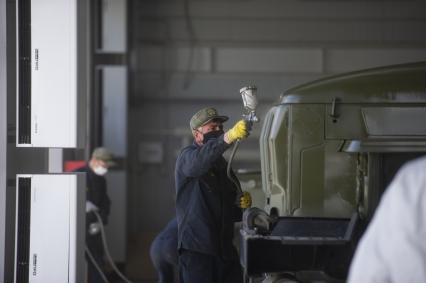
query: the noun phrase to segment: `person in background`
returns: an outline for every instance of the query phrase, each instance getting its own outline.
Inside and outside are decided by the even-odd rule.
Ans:
[[[75,172],[82,172],[86,173],[86,244],[87,248],[99,267],[103,270],[105,270],[104,248],[103,248],[101,235],[99,231],[99,223],[94,211],[96,211],[100,216],[104,225],[108,224],[108,216],[110,212],[110,207],[111,203],[107,191],[106,179],[104,177],[110,167],[114,165],[113,156],[110,151],[103,147],[97,147],[92,153],[91,158],[86,165],[75,170]],[[88,259],[88,283],[103,283],[104,281],[100,273],[90,259]]]
[[[222,155],[235,141],[247,138],[249,134],[249,128],[246,121],[241,120],[225,133],[223,129],[223,124],[229,117],[219,115],[215,108],[203,108],[190,119],[190,126],[194,139],[193,144],[183,148],[177,159],[175,169],[176,201],[176,208],[178,228],[179,276],[181,283],[213,283],[242,282],[242,273],[236,249],[233,245],[233,236],[234,222],[241,220],[241,208],[248,208],[251,204],[250,194],[246,193],[238,195],[236,186],[227,176],[227,163]],[[233,180],[237,182],[236,176],[232,173]]]
[[[155,238],[151,245],[150,249],[150,253],[151,259],[158,273],[159,278],[158,283],[175,283],[175,274],[177,270],[178,263],[177,242],[177,238],[178,230],[176,218],[173,218],[159,234]]]
[[[361,240],[358,246],[351,265],[348,279],[348,283],[377,283],[384,282],[388,283],[407,282],[426,282],[426,156],[410,162],[402,167],[384,194],[371,222]]]

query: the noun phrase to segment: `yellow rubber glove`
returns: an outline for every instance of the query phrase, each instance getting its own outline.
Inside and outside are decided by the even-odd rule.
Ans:
[[[243,192],[243,193],[240,198],[240,208],[246,209],[244,208],[250,208],[252,204],[252,200],[251,196],[249,192]]]
[[[234,127],[229,130],[225,133],[225,143],[226,141],[229,145],[230,144],[234,142],[239,139],[242,139],[248,137],[249,134],[247,122],[244,120],[239,120],[234,126]]]

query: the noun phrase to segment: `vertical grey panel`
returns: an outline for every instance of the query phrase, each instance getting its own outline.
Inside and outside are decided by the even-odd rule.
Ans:
[[[102,96],[103,108],[103,127],[102,131],[103,135],[103,145],[110,149],[115,155],[122,157],[126,156],[127,148],[127,68],[124,66],[109,66],[103,68],[103,84],[102,88],[103,92]]]
[[[90,72],[92,63],[91,44],[90,13],[90,1],[78,0],[77,2],[78,26],[77,49],[78,47],[77,68],[77,81],[78,79],[77,90],[77,148],[87,148],[87,136],[89,135],[88,116],[89,107],[87,106],[89,103],[89,95],[91,92],[91,74]]]
[[[63,170],[63,149],[59,148],[49,148],[48,151],[48,172],[51,173],[61,173]]]
[[[5,263],[5,252],[6,204],[6,178],[7,146],[7,76],[6,47],[6,35],[7,37],[6,28],[6,0],[0,0],[0,283],[4,282],[5,269],[4,271]]]
[[[127,19],[126,12],[126,0],[106,0],[102,1],[102,5],[103,3],[102,12],[102,52],[118,52],[122,53],[126,52],[126,44],[127,40],[126,35],[127,35],[126,26]]]
[[[105,228],[108,241],[108,246],[110,250],[112,258],[117,262],[126,262],[126,256],[127,230],[126,223],[127,201],[126,197],[127,179],[125,171],[119,170],[121,171],[112,171],[106,175],[108,187],[108,193],[112,202],[111,211],[108,224]]]
[[[103,69],[102,101],[103,105],[103,126],[102,130],[103,136],[103,145],[110,149],[116,156],[126,158],[127,152],[127,67],[123,66],[105,66]],[[122,170],[114,170],[107,175],[108,193],[112,201],[112,208],[109,223],[106,229],[109,245],[113,259],[119,262],[124,262],[126,259],[126,223],[127,202],[126,198],[127,194],[127,180],[126,171]]]
[[[76,275],[75,273],[76,282],[85,282],[86,272],[86,262],[84,259],[85,255],[85,242],[86,230],[85,219],[86,215],[85,211],[86,195],[86,177],[84,173],[77,173],[77,188],[76,203],[77,209],[76,207],[77,216],[76,214],[77,223],[76,232],[77,230],[76,241]]]

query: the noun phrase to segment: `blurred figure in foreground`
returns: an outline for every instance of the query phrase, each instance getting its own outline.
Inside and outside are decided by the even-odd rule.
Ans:
[[[405,165],[397,174],[383,196],[380,204],[372,220],[360,242],[351,265],[348,281],[350,283],[357,283],[384,282],[388,283],[405,282],[426,282],[426,157],[412,161]]]

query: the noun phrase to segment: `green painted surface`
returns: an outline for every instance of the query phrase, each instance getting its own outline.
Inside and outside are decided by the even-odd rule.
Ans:
[[[265,119],[260,139],[262,170],[262,188],[266,197],[265,211],[269,212],[271,208],[276,207],[280,215],[340,217],[348,217],[357,210],[364,217],[370,217],[385,187],[384,176],[389,179],[393,176],[385,169],[390,163],[395,169],[408,159],[426,153],[426,127],[423,122],[426,118],[426,62],[422,62],[351,73],[320,80],[291,89],[286,92],[280,104],[271,108]]]
[[[420,62],[418,63],[397,65],[349,73],[322,79],[293,88],[286,91],[281,101],[283,103],[331,103],[334,98],[340,98],[340,103],[426,103],[426,96],[424,95],[426,71],[426,62]]]

